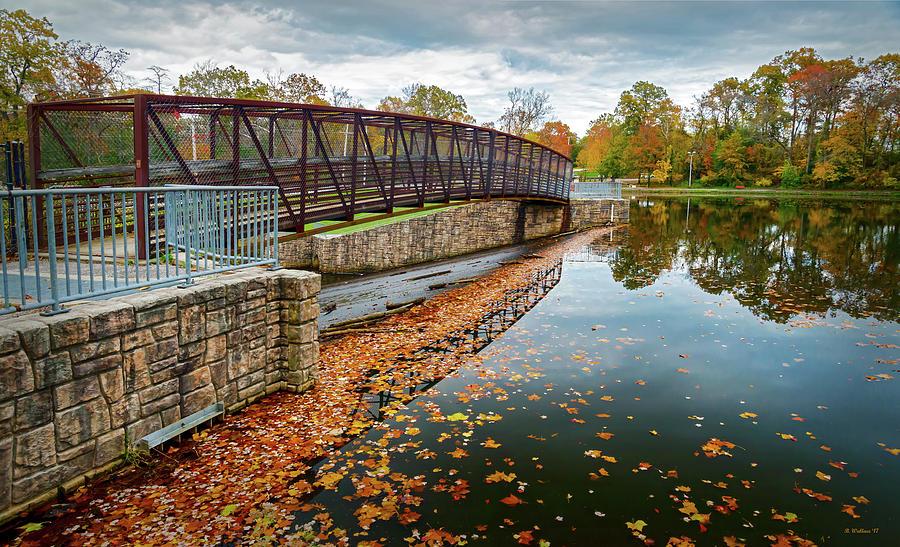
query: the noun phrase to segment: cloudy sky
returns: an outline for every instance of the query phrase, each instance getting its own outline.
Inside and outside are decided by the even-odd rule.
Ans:
[[[700,2],[576,2],[417,0],[343,2],[339,0],[233,0],[0,0],[0,7],[25,7],[32,15],[48,17],[62,39],[81,39],[131,51],[127,71],[140,80],[150,65],[161,65],[177,76],[205,58],[242,67],[260,78],[266,70],[315,74],[324,84],[345,86],[368,107],[374,107],[382,96],[398,94],[403,86],[416,81],[438,85],[463,95],[479,122],[497,119],[505,105],[507,91],[515,85],[549,91],[556,115],[581,134],[594,117],[613,108],[619,94],[637,80],[648,80],[665,87],[678,102],[686,104],[717,80],[730,76],[748,77],[756,67],[789,49],[812,45],[824,56],[873,58],[885,52],[900,52],[900,2],[748,3]]]

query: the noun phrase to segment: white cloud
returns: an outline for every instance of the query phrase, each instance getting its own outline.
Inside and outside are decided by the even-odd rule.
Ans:
[[[127,70],[141,79],[150,65],[166,66],[174,75],[189,71],[195,63],[208,59],[241,67],[260,78],[267,69],[313,73],[328,85],[345,86],[371,108],[385,95],[398,93],[404,85],[417,81],[436,84],[464,95],[473,114],[482,122],[499,117],[511,87],[534,87],[550,92],[556,115],[580,133],[586,130],[590,120],[614,107],[619,94],[637,80],[648,80],[664,87],[683,106],[717,80],[729,76],[748,77],[757,66],[790,48],[814,46],[826,57],[861,56],[871,59],[900,43],[900,7],[895,3],[821,3],[777,4],[542,2],[414,2],[395,0],[345,4],[336,0],[293,2],[286,0],[157,0],[152,3],[135,0],[27,0],[32,15],[49,17],[63,39],[77,38],[131,51]],[[0,6],[18,8],[9,0],[0,0]]]

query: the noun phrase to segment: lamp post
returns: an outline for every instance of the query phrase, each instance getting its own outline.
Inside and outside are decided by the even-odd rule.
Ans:
[[[695,154],[695,151],[690,151],[688,152],[690,164],[689,165],[689,187],[693,186],[692,185],[692,170],[693,158]]]

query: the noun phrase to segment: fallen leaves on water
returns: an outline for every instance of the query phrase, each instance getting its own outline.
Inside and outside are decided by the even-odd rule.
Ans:
[[[505,473],[500,471],[496,471],[485,478],[485,483],[495,483],[504,482],[508,483],[513,481],[516,477],[516,473]]]
[[[777,513],[775,509],[772,509],[772,519],[782,521],[789,523],[793,523],[798,521],[799,517],[795,513],[791,512],[786,512],[782,514]]]
[[[499,500],[502,503],[508,506],[515,506],[524,503],[524,501],[513,494],[509,494],[509,495]]]
[[[502,444],[497,442],[491,438],[489,436],[482,444],[483,448],[493,449],[499,448],[503,445]]]
[[[852,505],[844,504],[841,509],[841,512],[845,513],[850,516],[854,519],[861,518],[855,511],[856,506]]]
[[[828,502],[832,501],[832,496],[822,493],[816,492],[811,489],[807,488],[802,488],[796,487],[794,490],[799,493],[801,493],[819,501],[824,501]]]
[[[640,532],[647,526],[646,522],[642,520],[637,520],[632,522],[626,522],[626,525],[629,530],[634,530]]]
[[[723,456],[732,457],[732,454],[725,449],[733,449],[736,445],[734,443],[716,438],[711,438],[706,443],[701,446],[701,449],[707,458],[715,458],[719,456]]]

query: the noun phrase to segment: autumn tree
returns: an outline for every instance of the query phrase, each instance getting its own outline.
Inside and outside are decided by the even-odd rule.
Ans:
[[[526,137],[558,152],[569,157],[572,153],[572,147],[576,138],[575,134],[568,125],[560,121],[547,121],[539,131],[527,134]]]
[[[638,170],[647,174],[649,174],[656,170],[658,162],[665,158],[666,151],[666,147],[664,142],[661,138],[660,134],[654,126],[645,123],[640,125],[635,133],[628,138],[628,146],[625,152],[626,160]]]
[[[882,161],[891,151],[895,156],[900,149],[896,144],[898,137],[898,110],[900,110],[900,54],[893,53],[880,56],[863,67],[851,86],[851,96],[850,115],[844,118],[851,129],[849,137],[859,151],[862,170],[872,167],[884,168],[890,163],[896,164],[896,156],[891,163]]]
[[[603,178],[624,176],[627,171],[624,156],[624,151],[627,145],[627,136],[611,114],[607,114],[594,121],[582,141],[582,147],[577,160],[578,165]]]
[[[97,97],[114,94],[120,89],[132,87],[130,79],[123,73],[122,69],[129,56],[128,52],[122,49],[114,50],[103,45],[71,40],[62,45],[63,61],[57,68],[54,78],[53,90],[56,97],[65,98]]]

